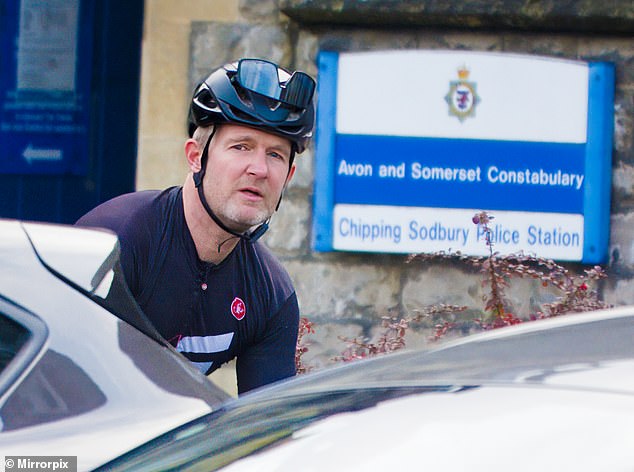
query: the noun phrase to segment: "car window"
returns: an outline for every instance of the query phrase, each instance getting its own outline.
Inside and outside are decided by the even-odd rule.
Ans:
[[[40,353],[48,335],[48,331],[43,321],[33,314],[17,306],[0,296],[0,399],[4,396],[18,378],[24,374]]]
[[[4,370],[10,362],[17,354],[22,346],[26,343],[29,338],[29,334],[26,328],[16,323],[12,320],[0,315],[0,373]]]

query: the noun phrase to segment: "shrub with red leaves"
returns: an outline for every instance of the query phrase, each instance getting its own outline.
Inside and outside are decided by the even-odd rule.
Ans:
[[[481,329],[488,330],[566,314],[603,309],[609,306],[599,299],[598,291],[590,288],[600,280],[608,276],[598,264],[578,275],[551,260],[521,253],[502,255],[494,251],[489,224],[494,217],[482,210],[473,216],[472,222],[480,227],[484,232],[489,254],[485,257],[465,256],[458,252],[440,252],[432,254],[417,254],[408,257],[407,264],[416,261],[455,260],[463,262],[478,269],[483,276],[482,285],[489,288],[484,300],[483,316],[473,318],[473,323]],[[413,315],[400,318],[388,316],[382,318],[382,331],[375,341],[353,338],[339,338],[349,346],[333,360],[347,362],[392,352],[401,349],[406,346],[405,337],[413,322],[424,320],[437,320],[433,326],[432,341],[437,341],[459,327],[455,321],[446,317],[467,310],[466,306],[439,304],[427,307]],[[543,288],[551,287],[560,293],[555,302],[542,304],[541,309],[529,314],[526,319],[518,318],[504,292],[513,278],[527,278],[540,280]],[[314,332],[313,324],[305,318],[301,319],[296,359],[298,373],[303,373],[311,369],[303,365],[301,357],[308,349],[303,337]]]

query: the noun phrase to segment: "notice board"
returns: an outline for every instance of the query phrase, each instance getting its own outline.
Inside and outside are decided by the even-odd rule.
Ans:
[[[0,58],[0,174],[86,174],[88,165],[88,141],[91,95],[93,32],[93,2],[76,0],[5,0],[0,18],[0,49],[3,53]]]
[[[487,255],[484,230],[471,222],[474,213],[487,210],[494,218],[490,226],[495,249],[501,253],[523,252],[557,260],[602,263],[608,254],[614,87],[614,66],[609,63],[594,63],[528,55],[462,51],[399,50],[350,53],[323,51],[319,54],[318,107],[316,137],[316,164],[313,225],[313,248],[318,251],[353,251],[387,253],[431,253],[439,251],[459,251],[464,254]]]

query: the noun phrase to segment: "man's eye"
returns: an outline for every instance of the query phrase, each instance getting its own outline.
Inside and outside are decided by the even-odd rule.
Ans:
[[[287,158],[286,156],[280,153],[276,152],[271,152],[270,155],[272,157],[275,159],[282,160],[286,160]]]

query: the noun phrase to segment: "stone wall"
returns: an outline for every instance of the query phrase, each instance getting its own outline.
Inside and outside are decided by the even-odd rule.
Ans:
[[[188,80],[189,89],[210,70],[230,60],[244,56],[260,56],[316,75],[316,57],[319,50],[356,51],[383,49],[451,49],[510,52],[595,61],[610,61],[616,64],[615,129],[613,163],[613,181],[609,278],[598,287],[605,301],[618,305],[634,303],[634,238],[631,231],[634,220],[634,51],[634,7],[631,2],[611,1],[609,7],[597,2],[539,2],[524,0],[487,2],[477,1],[412,1],[242,0],[237,2],[237,15],[233,21],[215,20],[209,11],[203,22],[191,17]],[[313,188],[313,148],[298,158],[298,171],[264,240],[283,261],[295,283],[303,315],[316,323],[316,334],[310,338],[311,345],[304,359],[314,367],[323,367],[346,347],[339,337],[371,336],[378,332],[381,316],[410,314],[427,305],[442,303],[470,306],[473,313],[482,308],[483,290],[479,273],[459,263],[405,264],[405,257],[396,255],[340,253],[316,253],[311,250],[310,235]],[[555,296],[552,292],[542,293],[540,285],[523,281],[512,286],[508,293],[523,314]],[[427,344],[429,329],[419,329],[407,337],[410,346]],[[571,269],[580,271],[584,267],[572,264]]]

